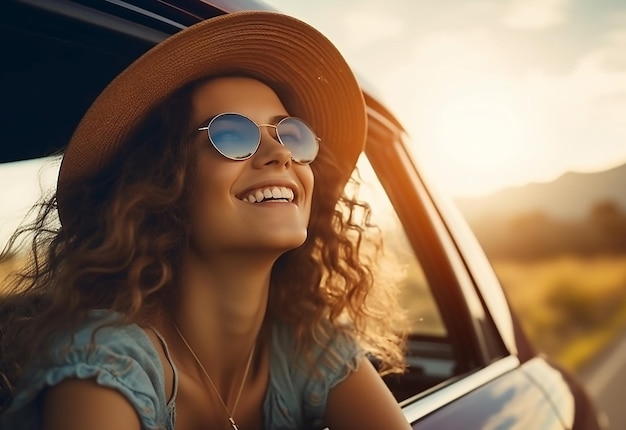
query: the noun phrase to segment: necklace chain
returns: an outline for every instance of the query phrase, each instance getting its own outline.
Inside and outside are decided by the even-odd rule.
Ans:
[[[256,345],[253,346],[249,355],[242,380],[235,399],[232,410],[229,410],[226,404],[222,398],[217,388],[208,373],[191,347],[173,319],[172,318],[172,323],[177,333],[193,357],[200,368],[213,389],[228,417],[229,422],[233,430],[240,430],[233,418],[239,402],[251,364]]]

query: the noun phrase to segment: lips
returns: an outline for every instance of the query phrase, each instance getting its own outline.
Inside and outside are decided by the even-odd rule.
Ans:
[[[294,198],[294,191],[290,188],[283,186],[269,186],[267,187],[257,188],[246,193],[241,199],[244,202],[253,204],[271,201],[282,202],[292,202]]]

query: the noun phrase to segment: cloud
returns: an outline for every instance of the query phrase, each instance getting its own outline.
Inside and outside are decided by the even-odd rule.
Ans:
[[[569,70],[555,74],[541,62],[530,64],[524,73],[507,74],[507,62],[519,52],[500,41],[489,28],[433,33],[416,41],[412,50],[407,50],[403,65],[389,70],[379,82],[382,91],[412,136],[416,152],[425,165],[437,166],[438,170],[432,175],[442,185],[449,181],[448,192],[455,194],[472,194],[487,189],[491,182],[493,189],[506,185],[522,184],[532,180],[537,181],[551,180],[567,170],[600,170],[626,159],[626,130],[623,126],[623,114],[626,110],[626,68],[617,67],[626,63],[626,32],[618,30],[606,34],[599,45],[579,58]],[[472,140],[472,132],[477,137],[494,140],[500,132],[504,151],[490,151],[490,160],[469,161],[460,150]],[[489,133],[476,131],[485,121],[478,121],[473,125],[469,119],[492,114],[496,126]],[[484,177],[484,184],[472,183],[474,176]],[[445,124],[437,123],[436,118],[449,119]],[[451,152],[460,147],[456,160]],[[494,176],[506,169],[500,178]],[[484,167],[479,176],[477,172],[479,167]]]
[[[567,15],[568,0],[513,0],[504,11],[504,15],[503,22],[505,26],[518,29],[527,29],[531,30],[548,28],[557,26],[565,22]]]
[[[626,71],[626,30],[616,30],[606,34],[604,38],[605,42],[604,45],[591,54],[591,58],[595,59],[599,63],[608,70],[619,71]]]
[[[607,18],[607,23],[616,27],[622,27],[626,26],[626,10],[623,11],[619,10],[614,10],[616,11],[611,11],[610,15]]]
[[[471,30],[461,31],[431,33],[414,42],[403,51],[403,60],[393,67],[385,69],[378,82],[382,93],[387,95],[394,106],[400,107],[400,114],[412,115],[417,110],[428,111],[439,103],[442,96],[470,82],[499,73],[503,66],[500,62],[503,57],[498,54],[498,44],[492,33],[485,29],[476,28]],[[414,93],[416,97],[407,97]]]
[[[611,58],[609,53],[615,52],[613,45],[608,44],[582,57],[571,71],[564,75],[550,75],[540,70],[514,81],[522,104],[522,111],[536,135],[536,141],[532,144],[537,155],[534,167],[544,172],[544,177],[555,176],[562,170],[598,170],[624,160],[626,153],[624,143],[626,139],[626,130],[623,126],[623,113],[626,109],[626,69],[606,68],[606,61]]]

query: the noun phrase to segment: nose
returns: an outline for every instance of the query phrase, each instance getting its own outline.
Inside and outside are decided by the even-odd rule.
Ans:
[[[261,167],[269,165],[275,165],[279,166],[290,167],[292,163],[291,152],[283,145],[279,141],[275,133],[275,129],[268,127],[261,127],[261,140],[260,145],[257,151],[253,156],[253,164],[257,167]]]

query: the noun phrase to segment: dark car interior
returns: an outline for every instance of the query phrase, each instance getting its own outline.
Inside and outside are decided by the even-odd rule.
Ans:
[[[156,43],[181,28],[181,22],[190,25],[200,20],[200,16],[215,15],[222,12],[200,2],[189,3],[198,14],[168,8],[166,16],[175,16],[177,21],[167,20],[154,13],[147,14],[139,8],[124,7],[103,1],[83,2],[91,7],[72,2],[55,0],[3,1],[0,5],[0,34],[3,69],[3,78],[0,84],[4,111],[0,117],[3,149],[0,153],[0,163],[42,157],[62,150],[83,113],[108,82],[136,58]]]

